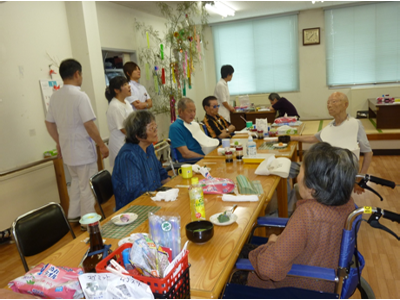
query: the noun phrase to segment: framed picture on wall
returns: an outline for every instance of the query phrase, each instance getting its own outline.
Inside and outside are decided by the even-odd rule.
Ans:
[[[309,45],[315,45],[320,44],[320,29],[319,27],[317,28],[311,28],[303,29],[303,44],[304,46]]]

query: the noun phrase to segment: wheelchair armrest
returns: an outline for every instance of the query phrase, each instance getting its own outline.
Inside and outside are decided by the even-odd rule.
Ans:
[[[293,264],[291,269],[288,273],[288,276],[303,277],[311,278],[316,279],[321,279],[329,281],[335,281],[336,277],[336,274],[334,269],[313,266]]]
[[[257,220],[257,225],[260,226],[281,227],[285,227],[289,219],[290,218],[285,218],[269,217],[263,216],[265,217],[258,217]]]
[[[291,269],[286,276],[303,277],[307,278],[320,279],[330,281],[335,281],[336,277],[335,270],[332,269],[313,266],[301,265],[294,264]],[[239,269],[251,271],[255,271],[253,267],[248,259],[238,259],[235,265],[236,268]]]

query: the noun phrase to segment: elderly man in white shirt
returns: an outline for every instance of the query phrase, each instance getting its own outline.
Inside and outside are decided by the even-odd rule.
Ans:
[[[89,99],[86,93],[79,90],[82,84],[82,68],[80,63],[73,59],[67,59],[62,62],[59,69],[64,84],[62,88],[54,93],[51,97],[45,123],[49,133],[56,143],[58,154],[67,166],[72,179],[69,196],[70,202],[68,213],[68,218],[70,222],[78,222],[80,217],[86,214],[95,212],[95,200],[89,186],[89,178],[97,172],[97,155],[95,142],[99,145],[101,153],[104,158],[108,157],[109,151],[107,147],[104,143],[94,122],[96,118]]]
[[[141,72],[140,68],[136,63],[132,62],[126,62],[123,67],[124,73],[129,82],[131,89],[131,96],[125,99],[131,104],[134,111],[139,110],[144,110],[148,109],[152,107],[152,101],[145,87],[138,82],[141,76]]]
[[[218,112],[219,115],[223,117],[230,123],[230,112],[235,112],[235,109],[229,104],[230,96],[228,86],[228,82],[232,80],[234,69],[231,65],[225,65],[221,67],[221,78],[218,82],[215,88],[214,95],[217,99],[220,106]]]

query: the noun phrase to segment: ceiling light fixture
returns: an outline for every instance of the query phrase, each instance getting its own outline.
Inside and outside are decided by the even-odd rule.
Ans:
[[[235,15],[235,10],[230,7],[221,1],[214,1],[214,3],[212,4],[206,4],[206,9],[207,9],[222,16],[222,17],[233,16]]]

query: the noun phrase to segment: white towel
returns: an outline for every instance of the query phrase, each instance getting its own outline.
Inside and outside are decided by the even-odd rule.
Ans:
[[[194,139],[199,143],[202,148],[203,153],[206,155],[215,149],[219,144],[219,140],[211,138],[205,134],[198,123],[194,121],[193,120],[190,124],[185,122],[183,122],[184,126],[190,131]]]
[[[154,201],[158,201],[165,200],[166,202],[171,201],[175,201],[177,198],[179,191],[179,189],[175,188],[165,191],[157,193],[155,197],[151,197],[152,200]]]
[[[254,202],[259,201],[258,195],[237,195],[223,194],[222,199],[223,201],[236,202]]]

